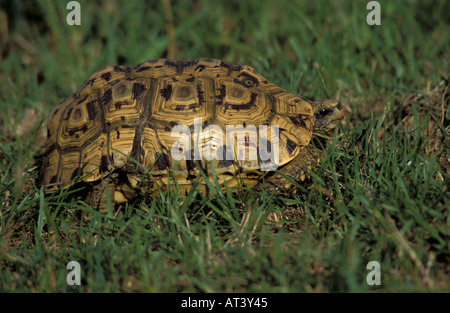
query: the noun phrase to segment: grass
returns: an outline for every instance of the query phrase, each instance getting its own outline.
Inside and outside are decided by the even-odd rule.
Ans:
[[[449,1],[381,1],[381,26],[366,25],[366,1],[205,1],[183,2],[153,1],[131,1],[81,1],[82,26],[67,26],[65,2],[25,1],[2,2],[0,9],[0,200],[0,292],[120,292],[135,291],[158,292],[446,292],[450,291],[449,238],[449,119]],[[279,194],[251,191],[234,194],[219,191],[212,197],[191,196],[183,203],[175,193],[128,203],[104,215],[88,207],[81,198],[71,197],[68,190],[46,195],[37,183],[46,134],[45,121],[58,102],[69,96],[95,71],[108,64],[134,65],[144,60],[167,57],[185,59],[208,57],[223,59],[234,64],[248,64],[277,85],[311,99],[334,98],[341,100],[347,118],[327,147],[321,164],[311,175],[310,188],[300,188],[296,194]],[[66,285],[67,263],[74,260],[81,264],[81,286]],[[366,283],[368,261],[378,261],[381,266],[381,286],[371,286]],[[270,218],[272,211],[292,218],[276,222]]]

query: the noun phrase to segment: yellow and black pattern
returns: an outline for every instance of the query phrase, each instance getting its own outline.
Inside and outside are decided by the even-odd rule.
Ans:
[[[47,190],[59,187],[67,187],[75,177],[86,182],[97,181],[114,171],[122,171],[133,187],[138,187],[144,172],[152,174],[147,178],[147,185],[164,186],[171,183],[167,177],[173,177],[182,188],[188,190],[195,181],[201,179],[201,170],[211,177],[213,165],[219,182],[231,185],[237,184],[237,172],[252,184],[258,179],[261,162],[258,146],[261,138],[253,138],[250,131],[266,125],[269,133],[264,135],[266,144],[270,145],[270,126],[276,126],[279,131],[278,143],[279,155],[277,166],[282,166],[297,156],[304,147],[308,145],[312,134],[313,109],[309,101],[272,84],[250,67],[233,65],[215,59],[199,59],[187,61],[160,59],[143,62],[131,68],[123,66],[108,66],[93,74],[75,94],[59,104],[50,117],[48,123],[48,139],[42,173],[41,182]],[[186,158],[179,160],[173,158],[172,149],[180,138],[172,133],[176,129],[183,129],[190,133],[190,139],[176,151],[184,154]],[[210,160],[205,155],[205,151],[221,156]],[[246,158],[239,157],[235,151],[245,152]],[[257,155],[254,159],[249,157],[255,150]],[[232,139],[232,147],[225,145]],[[227,133],[229,127],[232,131]]]

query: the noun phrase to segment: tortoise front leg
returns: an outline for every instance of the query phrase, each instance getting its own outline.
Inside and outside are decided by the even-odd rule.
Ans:
[[[279,172],[291,178],[295,181],[299,183],[303,182],[306,178],[308,173],[308,169],[312,169],[317,165],[319,160],[315,149],[313,145],[309,145],[303,149],[296,158],[286,164],[278,169]],[[265,177],[264,181],[266,185],[266,190],[271,191],[278,190],[289,191],[295,186],[280,174],[275,172],[276,173],[271,173]]]
[[[108,195],[113,207],[115,204],[115,194],[116,186],[114,180],[108,177],[104,177],[99,183],[97,183],[88,189],[86,196],[85,201],[88,205],[104,214],[108,212]],[[109,193],[107,195],[106,189]]]

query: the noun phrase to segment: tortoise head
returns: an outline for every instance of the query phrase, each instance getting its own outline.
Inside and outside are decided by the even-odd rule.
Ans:
[[[344,116],[341,103],[335,100],[330,100],[327,99],[323,100],[319,100],[311,103],[314,111],[313,121],[314,119],[313,130],[313,135],[325,136],[336,127]]]

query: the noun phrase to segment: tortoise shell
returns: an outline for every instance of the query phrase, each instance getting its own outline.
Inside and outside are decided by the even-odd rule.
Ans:
[[[114,173],[120,173],[121,178],[116,189],[120,194],[120,184],[156,191],[158,187],[166,188],[176,181],[181,191],[187,192],[195,183],[202,182],[202,190],[206,188],[205,177],[230,186],[240,183],[251,186],[259,179],[268,162],[276,167],[286,164],[298,155],[303,148],[309,144],[312,133],[313,109],[309,101],[298,95],[287,91],[271,83],[249,66],[240,66],[213,59],[200,59],[185,61],[158,59],[143,62],[133,67],[119,66],[108,66],[95,73],[70,97],[58,105],[49,118],[46,153],[41,175],[41,184],[48,190],[68,187],[74,179],[92,184]],[[277,157],[268,161],[260,151],[272,152],[277,147]]]

